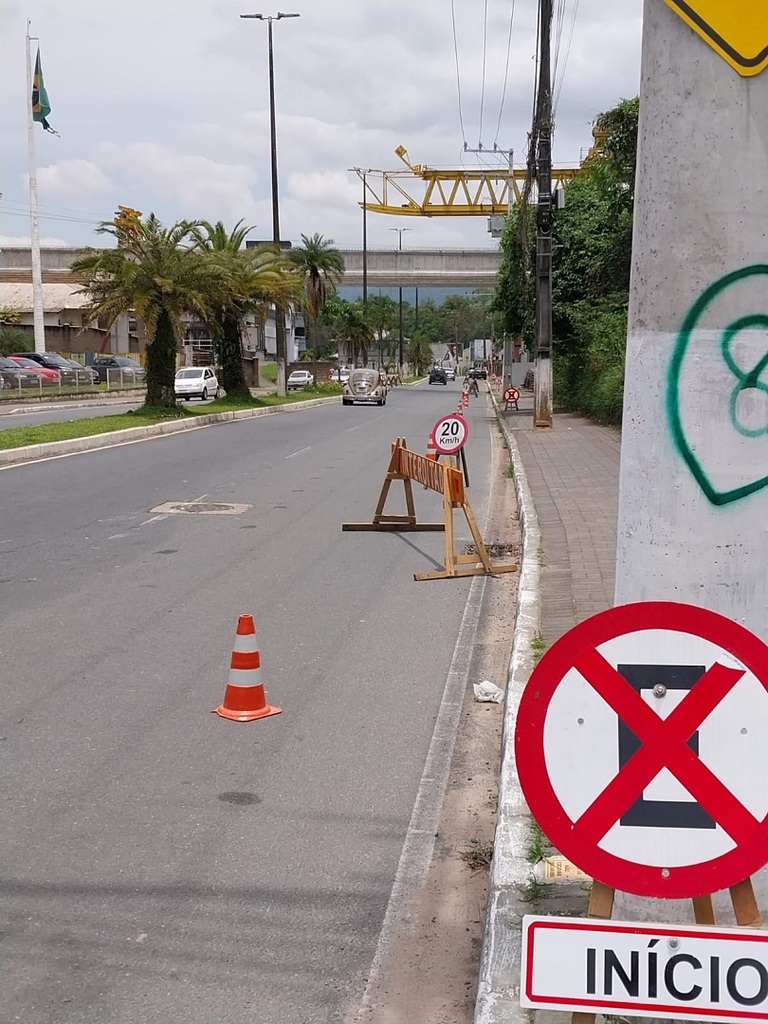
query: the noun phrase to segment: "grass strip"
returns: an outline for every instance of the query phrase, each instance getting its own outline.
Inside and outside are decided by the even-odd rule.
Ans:
[[[127,413],[97,416],[51,423],[0,429],[0,450],[6,450],[32,445],[74,439],[160,423],[169,420],[189,418],[222,412],[290,404],[321,396],[309,389],[280,398],[275,395],[262,396],[248,400],[228,397],[206,404],[177,406],[177,410],[167,411],[142,407]]]

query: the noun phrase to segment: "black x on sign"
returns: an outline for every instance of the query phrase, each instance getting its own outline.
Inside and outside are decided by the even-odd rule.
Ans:
[[[532,675],[520,702],[515,737],[518,774],[531,811],[557,849],[590,875],[615,888],[647,896],[690,897],[716,891],[743,880],[768,862],[768,788],[763,784],[768,772],[768,646],[739,624],[706,609],[670,602],[647,602],[614,608],[577,625],[547,652]]]

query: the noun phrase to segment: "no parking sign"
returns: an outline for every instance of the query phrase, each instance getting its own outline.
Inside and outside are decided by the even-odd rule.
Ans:
[[[564,635],[544,656],[527,683],[517,717],[515,745],[519,777],[531,811],[557,849],[591,876],[613,888],[646,896],[681,898],[708,894],[741,882],[768,863],[768,646],[744,627],[712,611],[674,602],[647,602],[616,607],[586,620]]]

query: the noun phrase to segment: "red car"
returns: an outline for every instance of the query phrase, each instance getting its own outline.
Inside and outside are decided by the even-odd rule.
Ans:
[[[14,356],[7,357],[25,369],[38,373],[42,378],[41,383],[45,386],[59,383],[61,378],[59,372],[43,366],[31,359],[24,357]]]

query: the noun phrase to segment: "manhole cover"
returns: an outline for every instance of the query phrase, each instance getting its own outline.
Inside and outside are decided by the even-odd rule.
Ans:
[[[177,502],[169,501],[155,507],[149,511],[154,514],[194,514],[217,515],[238,515],[253,507],[249,504],[213,502]]]

